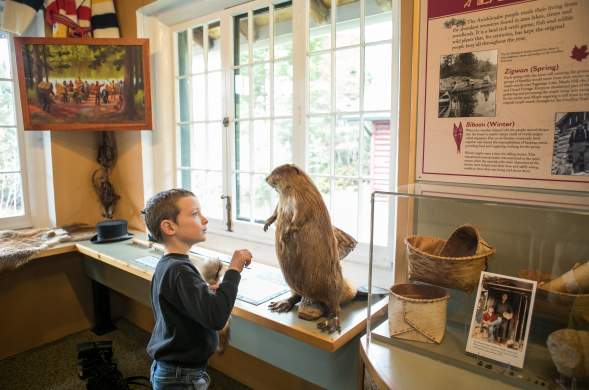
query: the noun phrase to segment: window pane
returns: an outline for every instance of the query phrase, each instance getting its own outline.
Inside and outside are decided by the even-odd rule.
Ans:
[[[235,98],[235,108],[236,118],[249,118],[249,101],[250,97],[249,86],[249,79],[248,68],[244,67],[235,70]]]
[[[339,47],[355,45],[360,43],[360,0],[353,0],[337,5],[336,14],[337,21],[336,24],[336,46]]]
[[[187,48],[187,31],[182,31],[177,34],[177,39],[178,61],[178,74],[181,76],[186,75],[187,69],[187,55],[188,51]]]
[[[5,33],[0,32],[0,78],[11,78],[11,71],[9,43],[7,37]]]
[[[292,55],[292,49],[293,45],[292,40],[292,8],[291,1],[275,6],[274,11],[274,58],[289,57]]]
[[[16,128],[0,128],[0,171],[18,171],[20,166],[19,156],[19,152]]]
[[[293,78],[292,60],[290,59],[281,61],[277,61],[274,65],[274,116],[288,116],[292,115],[293,99]]]
[[[360,48],[353,48],[336,51],[336,103],[337,111],[359,111],[359,98],[360,76]]]
[[[360,185],[360,195],[359,214],[360,218],[359,229],[359,234],[355,237],[359,242],[366,243],[370,243],[370,200],[372,192],[377,191],[390,191],[388,181],[378,180],[363,180]],[[375,197],[374,226],[374,245],[387,246],[388,241],[390,206],[390,198],[386,197]]]
[[[207,154],[207,168],[213,170],[223,170],[223,155],[222,130],[223,128],[220,122],[210,123],[207,126],[207,140],[206,144]]]
[[[335,148],[334,162],[335,174],[343,176],[358,176],[358,171],[359,149],[360,144],[359,139],[359,128],[360,122],[358,117],[342,117],[337,119],[334,140],[334,150]]]
[[[253,123],[253,132],[254,136],[253,143],[254,171],[259,172],[266,172],[270,171],[270,120],[255,120]]]
[[[222,105],[223,99],[222,95],[223,91],[222,76],[220,71],[208,73],[207,99],[208,109],[208,120],[222,120]]]
[[[236,174],[236,189],[237,193],[236,206],[236,213],[237,219],[242,220],[249,221],[251,216],[251,195],[250,174]]]
[[[179,122],[189,122],[189,103],[188,92],[189,94],[188,87],[188,79],[184,78],[178,80],[179,102]]]
[[[278,120],[274,120],[274,159],[272,169],[280,165],[287,163],[291,163],[293,159],[292,156],[292,119],[282,119]]]
[[[329,178],[321,177],[312,177],[312,179],[322,196],[324,202],[331,215],[331,207],[330,203],[331,191],[331,182]]]
[[[183,176],[185,171],[181,169],[177,169],[176,181],[175,185],[179,188],[184,188],[189,189],[190,187],[183,184],[185,180],[188,183],[190,183],[190,177],[187,178]]]
[[[253,45],[253,61],[267,61],[269,58],[269,9],[267,8],[254,11],[253,20],[254,18]]]
[[[249,129],[250,121],[237,121],[235,124],[236,137],[235,135],[236,143],[236,169],[239,171],[250,171],[250,133]]]
[[[187,152],[189,155],[188,162],[185,166],[198,169],[205,169],[207,160],[207,136],[204,123],[192,124],[189,145],[189,149]],[[180,145],[181,150],[185,145]]]
[[[269,104],[270,80],[269,63],[261,64],[252,66],[253,87],[254,103],[254,116],[262,117],[266,117],[270,115]]]
[[[221,69],[221,30],[220,21],[216,21],[208,25],[208,36],[209,38],[208,42],[209,46],[207,62],[207,70],[216,70]]]
[[[309,0],[309,51],[311,52],[331,48],[331,10],[329,6],[326,6],[322,0]]]
[[[254,218],[255,222],[263,223],[272,213],[271,194],[274,190],[265,182],[266,175],[256,174],[258,175],[254,175],[255,200],[254,203]]]
[[[335,186],[332,202],[333,202],[331,216],[333,225],[339,228],[354,237],[357,237],[358,197],[358,184],[355,180],[341,179],[334,179]]]
[[[192,29],[192,73],[200,73],[205,71],[204,56],[204,30],[203,26],[199,26]]]
[[[290,1],[285,3],[274,6],[274,58],[288,57],[292,56],[292,4]]]
[[[222,177],[222,172],[207,172],[206,177],[206,182],[204,183],[194,182],[194,185],[199,187],[205,196],[201,198],[200,197],[205,217],[216,219],[223,219],[223,202],[220,196],[223,194]]]
[[[248,33],[248,14],[244,14],[234,17],[234,61],[236,66],[245,64],[249,63]]]
[[[391,156],[391,138],[390,113],[383,113],[381,114],[371,114],[364,117],[362,132],[361,173],[362,177],[370,177],[388,181],[390,176]]]
[[[330,101],[331,97],[331,53],[325,53],[323,54],[310,56],[309,61],[309,111],[314,113],[325,112],[329,112],[331,107]]]
[[[15,121],[14,104],[14,97],[13,92],[12,81],[0,81],[0,125],[4,125],[13,126],[17,123]]]
[[[24,214],[24,205],[22,187],[21,177],[20,173],[11,173],[1,174],[0,172],[0,218],[19,216]]]
[[[392,51],[391,44],[383,44],[381,45],[369,46],[365,48],[365,76],[364,99],[364,110],[368,111],[379,110],[391,110],[391,69],[392,65],[391,61]]]
[[[331,121],[329,117],[311,117],[308,122],[309,132],[308,130],[307,155],[307,166],[310,173],[319,174],[330,174],[330,168],[331,127],[330,123]]]
[[[206,204],[206,193],[205,184],[207,180],[207,176],[206,172],[202,171],[190,171],[191,176],[191,180],[193,185],[187,188],[194,193],[200,202],[200,203],[203,208],[203,213],[205,217],[209,216],[208,211],[210,206]]]
[[[177,154],[177,165],[180,167],[189,167],[191,163],[191,155],[190,151],[191,145],[190,143],[191,139],[190,132],[190,128],[188,125],[178,126],[178,131],[176,140],[177,144],[176,146]]]
[[[205,121],[205,112],[206,108],[205,101],[205,74],[201,74],[192,77],[191,83],[192,93],[192,113],[194,121]]]
[[[392,0],[365,0],[365,42],[371,42],[392,39],[392,15],[391,11],[392,7]]]

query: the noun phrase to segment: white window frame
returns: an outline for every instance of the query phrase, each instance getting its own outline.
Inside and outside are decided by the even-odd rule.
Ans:
[[[32,226],[31,210],[29,199],[29,181],[27,173],[27,164],[25,150],[25,139],[22,120],[22,115],[20,98],[18,80],[14,43],[12,34],[6,33],[8,36],[9,51],[11,59],[10,63],[11,67],[11,78],[0,78],[0,81],[11,81],[13,90],[13,100],[15,119],[15,126],[0,126],[0,131],[9,128],[16,127],[17,140],[19,157],[19,171],[9,172],[12,173],[19,173],[21,177],[21,186],[23,198],[23,207],[24,215],[0,218],[0,229],[12,229],[23,228]]]
[[[209,221],[209,232],[220,235],[268,245],[273,245],[274,235],[271,231],[264,233],[260,224],[242,222],[236,219],[235,173],[235,127],[233,39],[233,17],[247,12],[251,19],[253,10],[268,7],[272,10],[270,5],[284,2],[280,0],[255,0],[169,26],[168,34],[173,47],[172,76],[174,83],[174,109],[179,110],[177,86],[176,82],[178,65],[176,32],[184,30],[189,31],[194,26],[205,25],[216,20],[221,21],[221,44],[222,72],[226,90],[224,105],[225,115],[230,118],[229,126],[223,130],[223,152],[224,156],[223,173],[223,193],[232,195],[232,212],[233,232],[226,232],[226,221]],[[305,155],[307,122],[310,115],[308,108],[309,85],[308,78],[308,0],[292,0],[293,14],[292,22],[293,28],[293,135],[292,142],[293,162],[300,166],[306,166]],[[399,54],[399,2],[393,0],[393,14],[391,98],[391,154],[397,150],[398,107],[398,93],[399,81],[398,76]],[[395,205],[391,202],[389,224],[389,246],[375,248],[375,263],[390,264],[393,254],[394,243]],[[173,119],[173,179],[173,184],[177,183],[177,125],[179,116],[177,112]],[[368,255],[368,244],[360,244],[357,250],[349,256],[352,261],[366,262]],[[396,183],[396,161],[391,157],[389,184]],[[348,47],[361,47],[361,69],[364,69],[364,48],[374,43],[365,44],[362,39],[360,44]],[[335,39],[334,31],[336,27],[335,12],[332,11],[332,43]],[[364,73],[359,80],[362,89],[364,86]],[[190,36],[188,36],[188,57],[190,60]],[[149,36],[149,28],[138,28]],[[334,54],[337,49],[333,45],[331,49],[325,50]],[[361,19],[361,34],[363,35],[364,19]],[[144,24],[149,19],[149,15],[145,14]],[[275,38],[270,31],[270,43]],[[306,88],[294,88],[302,83]],[[145,166],[149,167],[151,163],[148,158]],[[158,179],[163,184],[169,180]],[[187,74],[191,74],[190,62]],[[189,99],[192,99],[191,91],[189,87]],[[362,6],[361,17],[365,10]],[[275,61],[272,55],[269,61]],[[332,90],[332,99],[336,98]],[[192,108],[191,101],[187,105]],[[272,54],[273,48],[271,44],[270,49]],[[153,177],[154,182],[159,178]],[[369,204],[365,209],[370,210]],[[271,10],[269,17],[273,17]],[[335,1],[332,8],[336,6]]]

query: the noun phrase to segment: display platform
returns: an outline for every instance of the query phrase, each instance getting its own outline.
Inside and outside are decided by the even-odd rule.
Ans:
[[[367,329],[367,350],[374,344],[389,351],[389,358],[395,360],[400,356],[417,355],[415,371],[429,371],[440,365],[479,377],[481,382],[494,381],[499,386],[533,389],[570,389],[589,388],[589,248],[586,241],[589,230],[589,193],[471,186],[426,183],[401,186],[393,192],[373,192],[371,225],[377,226],[382,213],[373,213],[377,198],[381,209],[388,207],[404,219],[398,218],[395,241],[395,290],[407,293],[392,294],[385,322],[371,321]],[[385,271],[374,264],[370,258],[369,286]],[[411,382],[389,376],[393,389],[400,380],[407,385]],[[440,381],[441,386],[455,382],[451,376],[446,384]]]

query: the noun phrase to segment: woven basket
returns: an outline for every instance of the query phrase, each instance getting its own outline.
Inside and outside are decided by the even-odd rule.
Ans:
[[[534,306],[534,314],[551,320],[552,322],[581,329],[585,327],[589,327],[589,293],[573,293],[554,290],[550,287],[559,286],[567,287],[561,283],[546,283],[555,280],[550,273],[532,269],[521,269],[516,276],[538,282]],[[568,277],[563,280],[568,280]],[[580,284],[576,283],[577,287]]]
[[[449,296],[445,290],[440,287],[416,284],[398,284],[391,287],[388,308],[389,331],[392,337],[428,343],[441,343],[445,333],[447,303]]]
[[[470,225],[462,225],[455,230],[447,241],[436,237],[420,236],[411,236],[404,240],[407,250],[409,279],[425,282],[444,287],[470,292],[477,286],[481,271],[486,270],[488,257],[494,253],[495,249],[484,241],[480,236],[477,229]]]

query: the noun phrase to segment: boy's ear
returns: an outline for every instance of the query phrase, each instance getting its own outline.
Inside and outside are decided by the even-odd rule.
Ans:
[[[175,225],[172,220],[167,219],[165,219],[160,222],[160,227],[161,231],[164,235],[169,236],[174,235],[176,229]]]

